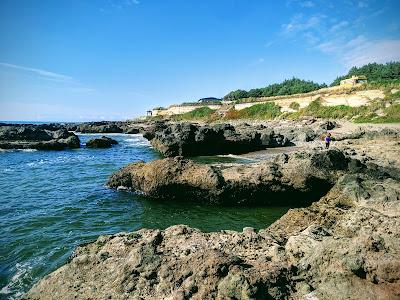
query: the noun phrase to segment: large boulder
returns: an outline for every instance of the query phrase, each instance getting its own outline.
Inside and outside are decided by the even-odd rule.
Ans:
[[[112,145],[118,144],[118,141],[115,140],[111,138],[104,136],[100,137],[102,138],[97,138],[88,140],[86,143],[86,147],[91,148],[108,148],[112,147]]]
[[[6,125],[4,126],[0,126],[0,148],[5,149],[27,149],[50,150],[62,150],[66,148],[80,148],[80,139],[73,133],[68,131],[64,128],[58,129],[58,126],[47,125]]]
[[[276,133],[272,130],[267,128],[258,129],[256,128],[243,126],[238,128],[228,124],[204,125],[189,123],[172,123],[160,128],[152,134],[143,136],[150,140],[152,145],[165,156],[169,157],[174,156],[192,156],[222,154],[239,154],[264,149],[268,147],[274,147],[285,146],[291,144],[283,135]]]
[[[341,151],[333,149],[326,151],[320,151],[302,152],[279,156],[274,161],[265,161],[249,164],[228,166],[199,164],[181,157],[168,158],[147,163],[141,162],[130,164],[111,176],[107,185],[112,188],[121,188],[134,190],[154,198],[165,199],[177,199],[185,201],[193,201],[246,204],[270,204],[281,205],[309,203],[318,199],[333,185],[338,177],[349,170],[352,160],[344,155]],[[367,168],[364,164],[360,163],[360,168]]]

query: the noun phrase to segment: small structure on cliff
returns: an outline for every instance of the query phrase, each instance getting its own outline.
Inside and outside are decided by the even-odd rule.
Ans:
[[[205,97],[207,98],[202,98],[197,101],[197,102],[201,103],[216,102],[221,102],[222,99],[213,97]]]
[[[344,87],[353,86],[365,83],[367,82],[367,80],[366,76],[361,75],[359,76],[354,76],[354,74],[351,78],[345,79],[340,81],[340,86]]]

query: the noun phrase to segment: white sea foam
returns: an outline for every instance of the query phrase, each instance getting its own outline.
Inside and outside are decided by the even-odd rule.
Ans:
[[[0,296],[5,295],[7,299],[20,299],[23,295],[25,293],[23,293],[21,288],[24,284],[24,279],[30,276],[30,272],[32,268],[32,266],[28,263],[20,264],[22,263],[17,263],[15,267],[16,271],[6,286],[3,287],[0,291]]]
[[[5,152],[34,152],[39,150],[33,149],[0,149],[0,153]]]
[[[132,138],[124,139],[125,145],[126,143],[129,147],[142,146],[150,146],[150,145],[149,141],[148,141],[142,137],[134,137],[136,138]]]

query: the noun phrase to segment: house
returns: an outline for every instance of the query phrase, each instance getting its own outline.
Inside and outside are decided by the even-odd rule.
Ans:
[[[346,87],[350,86],[354,86],[368,82],[366,76],[361,75],[359,76],[352,76],[351,78],[345,79],[340,81],[340,86],[344,86]]]
[[[202,98],[197,101],[198,102],[202,103],[213,102],[219,102],[223,99],[212,97],[205,97],[207,98]]]

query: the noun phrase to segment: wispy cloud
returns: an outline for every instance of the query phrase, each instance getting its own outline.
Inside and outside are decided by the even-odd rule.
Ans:
[[[335,24],[330,28],[330,32],[336,32],[343,29],[348,26],[349,26],[349,22],[347,21],[341,21]]]
[[[259,58],[253,61],[248,65],[252,66],[256,66],[264,63],[265,61],[265,59],[263,58]]]
[[[61,86],[68,89],[68,91],[76,93],[90,93],[96,90],[76,80],[71,76],[63,74],[57,73],[42,69],[29,67],[18,65],[2,62],[0,62],[0,69],[2,68],[13,69],[21,72],[24,74],[28,73],[38,78],[59,83],[63,85]]]
[[[141,3],[137,0],[126,0],[126,4],[129,5],[136,5]]]
[[[348,41],[338,39],[321,44],[316,47],[320,50],[325,53],[334,55],[338,57],[346,67],[359,66],[372,62],[383,63],[387,63],[385,62],[400,60],[400,40],[385,39],[379,40],[369,40],[361,35]]]
[[[305,2],[300,2],[300,6],[308,8],[314,7],[315,5],[315,3],[311,1],[303,1]]]
[[[316,28],[321,26],[322,20],[326,18],[327,17],[323,14],[319,14],[313,15],[309,17],[306,17],[302,14],[295,14],[291,19],[289,23],[283,24],[281,26],[284,34],[287,34],[296,33]]]
[[[68,81],[70,82],[74,80],[71,76],[69,76],[41,69],[33,68],[17,65],[1,62],[0,61],[0,66],[3,67],[9,68],[16,69],[29,72],[40,76],[47,79],[62,81]]]
[[[125,8],[126,7],[132,6],[140,4],[140,1],[138,0],[108,0],[104,7],[103,7],[98,10],[102,13],[106,13],[116,9],[117,10],[121,10]]]
[[[339,13],[333,15],[324,8],[319,5],[320,13],[308,13],[303,8],[300,13],[293,15],[288,22],[281,25],[280,36],[285,39],[289,39],[296,43],[302,43],[302,45],[311,50],[316,50],[326,54],[334,56],[341,64],[347,67],[358,66],[372,62],[378,62],[383,63],[394,60],[400,60],[400,39],[389,36],[385,36],[383,32],[380,37],[369,37],[367,29],[372,20],[381,22],[378,18],[390,9],[388,6],[382,5],[377,10],[377,5],[372,5],[372,1],[354,0],[346,0],[344,3],[343,14]],[[287,0],[289,4],[295,4],[299,8],[303,7],[306,1],[296,0]],[[392,29],[392,32],[398,29],[397,23],[392,24],[388,23],[387,30]],[[318,2],[314,0],[313,5]],[[348,14],[352,15],[351,19]]]

